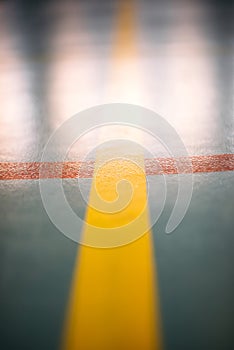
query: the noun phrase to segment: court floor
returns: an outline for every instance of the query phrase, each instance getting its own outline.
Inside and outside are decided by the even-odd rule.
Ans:
[[[0,1],[0,193],[1,199],[0,222],[1,226],[0,243],[0,348],[4,350],[22,349],[75,350],[155,349],[166,350],[232,350],[234,345],[233,327],[234,321],[234,233],[234,38],[234,7],[231,1],[184,1],[163,2],[150,0],[76,1],[42,1]],[[179,171],[174,168],[173,157],[166,147],[143,131],[121,124],[121,117],[113,119],[114,125],[96,128],[84,135],[68,149],[64,137],[54,149],[52,159],[48,162],[43,180],[51,186],[61,179],[67,200],[74,213],[85,221],[78,235],[85,238],[93,234],[89,225],[112,228],[125,223],[127,219],[137,216],[145,203],[142,218],[133,230],[136,239],[125,245],[104,248],[80,244],[66,237],[52,222],[45,209],[40,190],[40,181],[43,151],[51,135],[72,116],[91,107],[113,103],[123,103],[144,107],[162,117],[176,132],[186,148],[192,165],[193,193],[187,212],[178,227],[170,235],[164,232],[177,197]],[[95,189],[106,199],[108,209],[116,198],[115,184],[125,177],[137,192],[125,214],[97,213],[92,207],[96,202]],[[166,181],[165,204],[158,220],[153,226],[152,219],[162,200],[162,178]],[[49,194],[54,198],[54,212],[65,222],[65,215],[54,191]],[[165,139],[170,141],[172,153],[178,154],[177,144],[164,132]],[[150,131],[155,127],[146,117],[139,120]],[[97,167],[101,159],[112,159],[99,173]],[[65,162],[58,163],[57,153],[67,151]],[[147,146],[151,154],[133,147],[133,143]],[[130,188],[123,184],[123,204]],[[124,139],[132,144],[114,142],[113,139]],[[139,234],[145,227],[149,228],[143,236]],[[120,155],[129,157],[125,161],[119,160]],[[94,176],[98,173],[96,187]]]

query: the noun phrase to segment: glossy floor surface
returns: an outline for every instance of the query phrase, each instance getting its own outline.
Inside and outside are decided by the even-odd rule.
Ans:
[[[234,9],[232,1],[169,1],[159,2],[151,0],[125,1],[129,7],[124,7],[121,1],[49,1],[45,2],[21,1],[0,1],[0,173],[1,177],[0,186],[1,205],[0,266],[0,348],[4,350],[22,349],[55,350],[61,348],[61,337],[77,259],[82,248],[61,234],[48,217],[42,203],[38,180],[33,178],[13,179],[7,175],[3,163],[13,163],[16,168],[27,162],[40,162],[45,144],[53,131],[71,116],[89,107],[105,103],[122,102],[144,106],[164,117],[175,129],[185,144],[190,156],[234,154]],[[234,168],[232,157],[230,171],[222,171],[222,167],[210,172],[194,173],[193,196],[185,217],[173,234],[165,235],[165,227],[176,197],[176,175],[166,175],[167,187],[167,199],[162,215],[152,230],[152,241],[158,297],[160,301],[161,330],[154,330],[162,335],[164,350],[231,350],[234,346],[233,324],[234,320],[234,215]],[[112,126],[101,131],[94,131],[80,139],[71,149],[66,159],[77,162],[90,151],[89,157],[94,161],[93,144],[97,137],[106,142],[110,134],[116,134]],[[78,180],[67,178],[64,182],[64,189],[74,211],[85,218],[87,208],[76,188]],[[169,154],[163,147],[149,139],[148,143],[156,156],[163,157]],[[88,176],[81,179],[87,199],[93,178]],[[123,128],[124,135],[136,140],[146,137]],[[157,204],[157,191],[155,201],[151,199],[150,207],[151,215]],[[148,184],[154,186],[156,175],[148,175]],[[125,17],[125,11],[131,14]]]

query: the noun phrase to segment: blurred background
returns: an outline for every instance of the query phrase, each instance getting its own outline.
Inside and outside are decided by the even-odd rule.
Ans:
[[[234,1],[190,0],[159,1],[147,0],[100,0],[58,1],[0,0],[0,162],[29,162],[40,161],[43,148],[51,133],[64,121],[78,112],[94,105],[113,102],[124,102],[141,105],[154,110],[168,121],[178,132],[191,155],[234,153]],[[165,214],[154,231],[154,247],[157,252],[157,263],[163,326],[164,348],[170,350],[182,349],[227,350],[234,348],[233,317],[234,312],[233,237],[233,172],[195,175],[194,196],[188,214],[175,236],[159,235],[172,205],[172,198],[168,203]],[[19,349],[58,349],[77,250],[77,246],[58,233],[49,220],[42,207],[37,180],[21,181],[0,181],[1,202],[0,331],[0,348],[4,350]],[[69,159],[77,160],[92,144],[92,135],[79,143]],[[161,155],[161,149],[155,148],[156,154]]]
[[[42,147],[49,134],[65,120],[79,111],[97,104],[112,102],[127,102],[147,106],[166,118],[177,129],[192,154],[203,154],[233,151],[233,26],[233,1],[194,1],[190,0],[170,1],[134,1],[133,19],[135,52],[121,48],[123,57],[119,69],[113,61],[116,55],[118,18],[122,6],[121,1],[26,1],[0,1],[1,57],[1,156],[2,160],[13,161],[39,159]],[[121,72],[118,83],[113,77],[114,71]],[[122,33],[126,29],[122,23]]]

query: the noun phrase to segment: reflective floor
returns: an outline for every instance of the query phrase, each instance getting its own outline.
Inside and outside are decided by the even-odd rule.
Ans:
[[[0,176],[4,162],[39,162],[48,137],[65,121],[78,112],[93,106],[113,102],[121,102],[139,105],[155,111],[173,126],[183,141],[191,157],[234,153],[234,7],[233,1],[164,1],[142,0],[122,1],[39,1],[0,1],[0,163]],[[234,278],[234,245],[233,226],[234,180],[233,171],[194,173],[194,187],[192,200],[185,218],[172,236],[163,233],[176,197],[175,175],[166,175],[168,195],[164,210],[157,224],[152,228],[153,248],[157,272],[156,282],[159,295],[162,324],[163,349],[233,350]],[[61,338],[76,258],[80,251],[80,246],[63,236],[49,220],[41,201],[38,179],[11,180],[4,178],[0,183],[1,207],[0,264],[0,348],[4,350],[19,349],[52,350],[61,348]],[[95,130],[78,140],[66,155],[69,161],[79,161],[92,150],[94,141],[98,138],[103,142],[117,131],[112,127],[106,127],[101,131]],[[75,211],[84,218],[86,208],[76,189],[76,179],[66,179],[63,186]],[[147,141],[155,156],[166,157],[169,152],[149,137]],[[146,136],[124,127],[118,131],[130,139],[138,140]],[[87,196],[93,179],[89,177],[82,179]],[[157,196],[150,204],[150,211],[155,210]],[[149,184],[155,182],[153,175],[148,177]],[[93,152],[88,156],[95,161]]]

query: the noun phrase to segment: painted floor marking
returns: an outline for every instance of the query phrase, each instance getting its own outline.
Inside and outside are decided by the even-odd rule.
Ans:
[[[30,180],[42,178],[62,178],[66,179],[79,178],[92,178],[93,176],[95,161],[89,160],[91,161],[81,162],[78,161],[41,163],[42,162],[0,162],[0,180]],[[206,155],[194,156],[188,157],[192,164],[192,173],[201,173],[234,171],[234,154],[218,154],[216,155]],[[145,159],[145,171],[146,175],[178,174],[175,161],[173,158],[153,158],[151,159]]]
[[[156,273],[154,265],[150,230],[142,237],[127,245],[110,249],[94,248],[86,246],[81,246],[77,259],[63,338],[63,349],[68,350],[130,350],[162,350],[161,328],[158,293],[155,281]],[[92,236],[93,230],[88,224],[102,228],[109,228],[108,236],[112,239],[113,229],[120,228],[120,234],[133,236],[140,231],[145,232],[150,227],[147,200],[147,189],[143,154],[134,157],[134,161],[116,159],[105,163],[110,159],[105,152],[100,151],[97,156],[95,164],[94,173],[86,215],[86,223],[83,229],[84,237]],[[120,4],[117,19],[117,45],[114,53],[117,63],[134,51],[133,38],[134,27],[133,14],[133,1],[122,0]],[[119,182],[123,191],[118,196],[116,192],[116,186]],[[130,230],[126,225],[133,221],[139,223]],[[129,195],[128,184],[131,183],[132,197]],[[103,203],[106,208],[103,212]],[[122,179],[128,180],[123,182]]]
[[[113,350],[146,349],[161,349],[161,333],[159,305],[155,283],[155,276],[151,237],[150,231],[133,243],[120,247],[109,249],[93,248],[82,245],[76,263],[65,332],[64,349],[69,350],[78,349]],[[146,179],[144,171],[137,171],[136,164],[127,161],[124,166],[121,160],[115,160],[113,166],[109,163],[107,167],[102,167],[93,181],[90,196],[89,205],[87,209],[86,222],[94,226],[110,228],[110,236],[112,235],[111,228],[123,226],[122,231],[130,235],[124,225],[139,217],[142,212],[140,221],[135,229],[142,230],[149,227],[149,222],[147,202]],[[116,194],[113,190],[117,182],[125,177],[132,185],[134,194],[130,203],[126,208],[125,205],[128,199],[128,192],[123,189],[119,205],[125,207],[123,211],[115,210],[115,213],[106,213],[98,211],[99,206],[96,201],[96,192],[109,203],[114,201]],[[86,225],[83,232],[85,236],[92,235],[92,229]],[[105,175],[105,181],[103,181],[103,171]],[[134,232],[130,233],[134,236]]]

